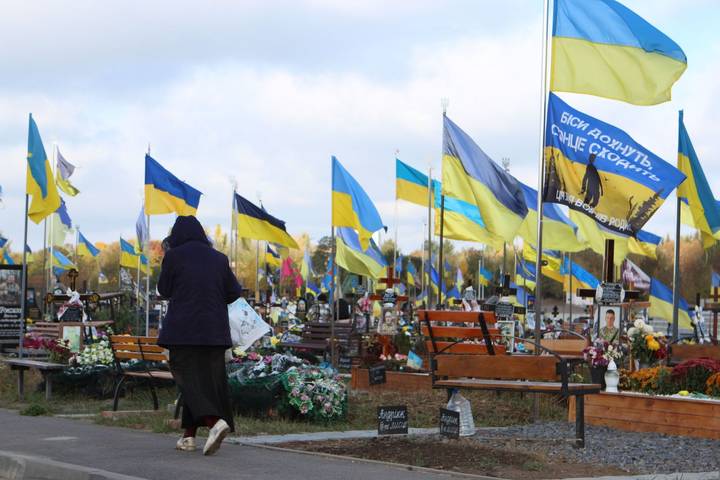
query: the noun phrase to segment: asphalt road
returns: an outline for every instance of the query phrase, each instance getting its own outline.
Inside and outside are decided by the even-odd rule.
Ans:
[[[0,410],[0,450],[72,464],[145,479],[160,480],[215,480],[226,479],[281,480],[285,479],[342,480],[389,478],[393,480],[448,480],[449,476],[407,470],[390,466],[265,449],[256,447],[227,444],[214,456],[203,457],[201,450],[191,453],[174,451],[175,437],[171,436],[96,425],[86,421],[48,417],[23,417],[12,411]]]

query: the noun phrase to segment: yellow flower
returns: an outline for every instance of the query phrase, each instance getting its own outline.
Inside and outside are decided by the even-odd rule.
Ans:
[[[409,327],[407,326],[403,326],[402,329],[403,332],[407,332],[409,329]]]
[[[280,343],[280,339],[278,337],[274,336],[270,339],[271,344],[273,347]]]
[[[652,351],[656,351],[660,349],[660,345],[658,341],[653,340],[648,342],[648,348]]]
[[[690,395],[689,391],[685,390],[683,390],[678,392],[678,395],[683,396],[688,396]]]

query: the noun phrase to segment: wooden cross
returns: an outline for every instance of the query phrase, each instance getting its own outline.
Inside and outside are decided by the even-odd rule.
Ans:
[[[70,287],[72,291],[76,291],[76,280],[79,275],[79,272],[75,269],[70,269],[68,273],[67,274],[70,279],[71,283]]]
[[[394,266],[387,266],[387,276],[384,278],[380,278],[378,282],[385,283],[389,288],[393,288],[394,285],[402,283],[400,279],[394,276]],[[375,294],[369,296],[368,299],[373,300],[382,301],[384,297],[384,290],[378,289]],[[403,295],[402,296],[398,295],[400,296],[396,296],[396,302],[404,302],[408,301],[408,297]]]
[[[608,283],[614,283],[614,240],[606,239],[605,244],[605,252],[603,270],[603,282]],[[596,289],[578,288],[576,292],[577,296],[583,298],[594,298],[596,295]],[[640,296],[640,291],[631,289],[629,290],[625,290],[625,300],[637,300]],[[570,273],[572,276],[572,268]]]

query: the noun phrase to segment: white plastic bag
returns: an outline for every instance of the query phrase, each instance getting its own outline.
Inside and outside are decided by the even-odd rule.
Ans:
[[[244,351],[254,344],[260,338],[271,330],[270,326],[262,320],[262,319],[248,303],[241,297],[228,306],[228,311],[232,341],[233,345]]]

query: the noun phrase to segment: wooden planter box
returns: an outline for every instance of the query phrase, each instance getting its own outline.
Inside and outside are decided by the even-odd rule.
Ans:
[[[713,439],[720,439],[720,401],[673,398],[640,394],[630,392],[612,393],[603,393],[585,396],[585,421],[589,424],[610,427],[628,431],[649,432]],[[569,421],[575,422],[575,397],[569,397]]]
[[[351,387],[353,390],[376,391],[396,391],[405,392],[427,390],[432,390],[432,384],[430,373],[416,373],[393,371],[386,371],[386,383],[377,385],[369,385],[369,374],[368,369],[357,367],[352,367],[351,372]]]
[[[689,359],[702,358],[709,358],[717,360],[720,360],[720,345],[704,344],[677,344],[670,347],[670,362],[673,364],[677,364]]]

